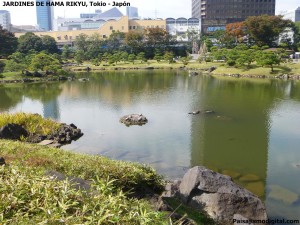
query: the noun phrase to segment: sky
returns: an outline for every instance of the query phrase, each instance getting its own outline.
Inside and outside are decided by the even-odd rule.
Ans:
[[[184,17],[188,18],[191,17],[191,0],[126,0],[131,6],[138,7],[139,11],[139,15],[143,18],[149,17],[152,18],[163,18],[172,17],[176,18],[180,17]],[[0,0],[0,10],[8,10],[11,14],[12,24],[17,25],[36,25],[36,13],[35,6],[3,6],[4,0]],[[94,12],[95,10],[100,8],[103,12],[111,8],[111,6],[99,7],[90,6],[86,7],[57,6],[54,10],[54,14],[55,18],[59,17],[74,18],[79,17],[80,13],[85,12]],[[300,7],[300,0],[277,0],[276,7],[276,14],[283,11],[295,10],[298,7]],[[99,2],[111,3],[112,5],[113,0],[85,0],[89,3],[90,1]],[[126,12],[126,7],[123,6],[118,8],[125,16]],[[24,1],[36,1],[34,0],[21,0]],[[73,2],[76,0],[68,0]],[[115,2],[123,2],[117,0]],[[13,1],[18,3],[18,0]],[[56,1],[60,1],[62,0],[53,0]],[[62,1],[66,2],[66,0]]]

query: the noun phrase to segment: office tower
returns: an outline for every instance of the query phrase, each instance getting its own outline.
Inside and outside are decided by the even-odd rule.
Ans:
[[[296,22],[300,21],[300,7],[298,7],[295,12],[295,22]]]
[[[36,5],[37,23],[38,25],[40,30],[47,31],[48,31],[52,30],[52,26],[54,15],[54,11],[52,6],[49,6],[49,0],[36,0]]]
[[[5,10],[0,10],[0,24],[2,27],[2,28],[10,31],[11,27],[11,21],[10,12]]]
[[[244,21],[247,17],[251,16],[268,15],[275,15],[275,4],[276,0],[192,0],[192,9],[193,17],[201,18],[202,24],[202,32],[209,32],[217,30],[221,30],[225,29],[226,24],[235,22],[239,22]],[[200,6],[198,5],[200,1]]]
[[[133,18],[137,18],[139,17],[138,13],[138,9],[137,7],[133,7],[129,6],[130,7],[126,7],[126,17],[127,15],[129,19]]]

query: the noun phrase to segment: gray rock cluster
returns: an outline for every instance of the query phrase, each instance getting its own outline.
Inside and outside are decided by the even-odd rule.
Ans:
[[[123,123],[127,126],[136,125],[143,125],[147,123],[148,121],[146,117],[144,115],[140,114],[129,114],[131,115],[126,115],[122,117],[121,116],[120,122]]]
[[[29,134],[29,132],[24,128],[20,125],[11,123],[4,126],[0,128],[0,138],[5,139],[16,140],[20,140],[23,136],[29,142],[33,143],[37,143],[41,142],[45,140],[52,140],[52,142],[55,146],[59,147],[62,145],[71,143],[74,140],[76,140],[82,136],[83,134],[80,129],[79,129],[73,124],[68,125],[63,123],[55,133],[47,135]]]
[[[181,182],[177,181],[170,183],[166,186],[166,190],[163,196],[166,197],[175,197],[181,200],[186,205],[205,213],[220,224],[233,224],[233,219],[240,218],[244,218],[250,220],[260,220],[264,221],[268,220],[265,206],[262,202],[256,195],[234,183],[231,178],[231,177],[217,173],[204,167],[198,166],[197,167],[191,168],[184,176]]]

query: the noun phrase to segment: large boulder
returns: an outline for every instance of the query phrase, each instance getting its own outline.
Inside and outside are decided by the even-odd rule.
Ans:
[[[23,137],[28,137],[29,134],[25,128],[24,128],[20,125],[12,123],[10,123],[0,128],[0,138],[7,139],[16,140],[20,140],[22,136]]]
[[[140,114],[131,114],[129,115],[123,116],[120,120],[120,122],[125,124],[126,126],[135,125],[143,125],[147,123],[148,121],[146,117],[144,115]]]
[[[213,219],[223,224],[232,224],[235,219],[240,217],[249,219],[262,220],[266,221],[267,217],[266,208],[260,199],[249,191],[235,184],[229,176],[223,175],[203,167],[198,166],[190,169],[184,176],[180,184],[178,193],[183,203],[194,208],[199,209],[199,211],[204,211]]]

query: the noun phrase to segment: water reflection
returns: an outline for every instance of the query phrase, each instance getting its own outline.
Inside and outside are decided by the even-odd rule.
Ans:
[[[300,82],[295,81],[216,78],[205,76],[188,77],[184,72],[172,71],[156,71],[134,72],[108,72],[89,75],[90,82],[72,82],[44,84],[9,85],[0,87],[0,110],[37,112],[67,123],[74,123],[80,127],[85,134],[82,138],[65,148],[73,151],[105,155],[111,158],[134,161],[150,164],[167,177],[173,178],[182,176],[188,167],[198,165],[203,165],[222,173],[232,176],[234,180],[265,199],[271,216],[276,217],[297,218],[299,209],[299,200],[300,170],[297,166],[300,162],[299,150],[300,100]],[[146,126],[128,127],[118,122],[120,117],[130,113],[143,113],[150,120]],[[188,115],[189,111],[212,109],[216,114],[206,115]]]

